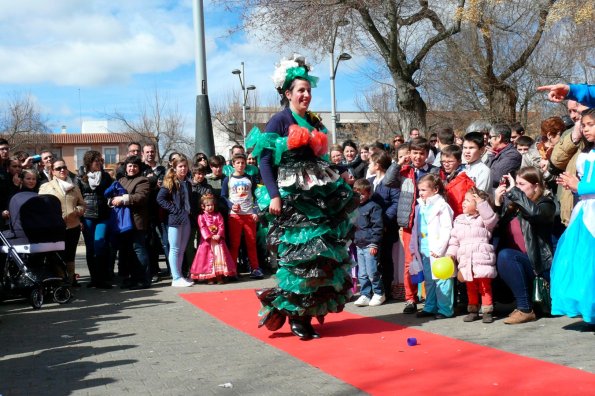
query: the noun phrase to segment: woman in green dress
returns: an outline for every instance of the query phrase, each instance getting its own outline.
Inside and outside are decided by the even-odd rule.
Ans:
[[[260,325],[274,331],[280,328],[288,317],[292,333],[304,340],[320,337],[311,324],[313,316],[322,324],[326,314],[330,312],[341,312],[351,297],[352,282],[350,272],[352,263],[348,253],[347,241],[356,204],[352,191],[343,178],[329,167],[326,130],[319,118],[308,110],[311,99],[311,88],[315,87],[317,78],[309,75],[309,69],[303,57],[294,55],[292,59],[283,61],[278,67],[273,78],[284,109],[272,117],[262,133],[255,128],[251,133],[247,142],[248,147],[253,147],[252,155],[258,157],[262,179],[267,189],[259,194],[261,207],[268,203],[268,218],[270,227],[267,238],[269,248],[278,258],[277,287],[256,291],[262,304]]]

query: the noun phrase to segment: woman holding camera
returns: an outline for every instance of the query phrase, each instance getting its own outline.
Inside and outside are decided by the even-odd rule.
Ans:
[[[548,280],[553,256],[551,242],[554,216],[556,210],[554,201],[546,189],[541,171],[534,167],[524,167],[519,170],[514,179],[510,174],[503,176],[503,181],[495,191],[495,205],[501,209],[502,214],[499,225],[500,239],[498,248],[497,265],[499,276],[508,286],[512,291],[516,300],[517,307],[503,322],[507,324],[518,324],[537,320],[531,301],[531,294],[534,278],[538,275]]]

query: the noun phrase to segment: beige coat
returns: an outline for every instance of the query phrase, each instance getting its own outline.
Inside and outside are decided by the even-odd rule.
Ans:
[[[576,163],[578,156],[584,145],[582,141],[577,144],[574,143],[571,138],[571,133],[566,133],[554,147],[552,154],[549,161],[557,168],[563,170],[572,175],[576,175]],[[561,221],[564,225],[568,226],[574,204],[574,198],[572,193],[570,190],[566,190],[560,187],[559,189],[560,213]]]
[[[43,194],[56,196],[61,201],[62,215],[65,221],[67,229],[75,228],[80,226],[80,217],[84,214],[85,208],[85,203],[79,188],[75,184],[73,189],[65,194],[59,184],[58,180],[55,178],[49,182],[41,184],[39,194]]]

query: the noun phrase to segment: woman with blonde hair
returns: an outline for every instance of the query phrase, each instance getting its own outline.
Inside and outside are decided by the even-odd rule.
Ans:
[[[187,177],[188,173],[188,161],[186,157],[180,154],[171,159],[171,166],[164,177],[163,184],[157,195],[157,203],[164,209],[167,214],[166,224],[169,247],[168,257],[171,271],[173,287],[187,287],[193,285],[193,281],[185,278],[182,273],[182,264],[185,250],[189,239],[191,227],[190,225],[191,199],[192,186]]]

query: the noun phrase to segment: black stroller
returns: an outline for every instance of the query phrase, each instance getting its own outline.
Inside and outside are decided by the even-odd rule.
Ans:
[[[28,297],[34,309],[40,309],[46,296],[52,296],[54,301],[61,304],[67,303],[72,297],[65,264],[58,253],[64,249],[65,225],[61,212],[61,205],[59,199],[50,195],[39,195],[33,192],[22,192],[14,195],[9,204],[10,220],[10,230],[0,232],[1,251],[4,256],[0,262],[1,273],[0,284],[0,299],[5,299],[10,296],[17,295]]]

